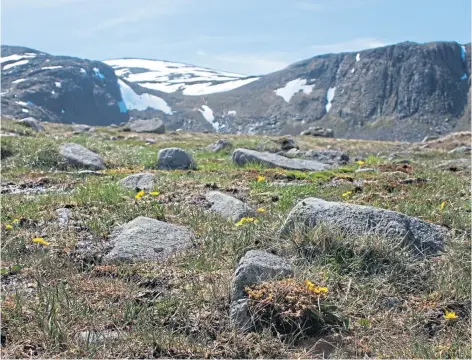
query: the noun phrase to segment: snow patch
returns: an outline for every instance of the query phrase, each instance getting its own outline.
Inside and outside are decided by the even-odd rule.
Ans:
[[[26,81],[26,79],[18,79],[11,82],[15,84],[20,83]]]
[[[230,111],[229,110],[227,114],[230,116],[236,116],[237,112],[233,110]]]
[[[165,114],[172,115],[172,109],[168,105],[162,98],[152,95],[145,93],[140,95],[136,94],[132,88],[127,84],[123,81],[119,79],[118,83],[120,87],[122,98],[127,109],[132,109],[140,111],[146,110],[147,108],[151,108],[159,110],[165,113]]]
[[[88,72],[83,68],[81,68],[80,71],[81,73],[85,74]]]
[[[352,70],[351,68],[351,73],[354,73],[355,72],[355,68],[353,68]]]
[[[128,110],[124,101],[122,99],[118,104],[120,111],[120,113],[127,113],[128,111]]]
[[[466,49],[464,45],[462,45],[461,48],[461,57],[464,62],[466,61]]]
[[[29,60],[24,59],[26,60],[21,60],[14,63],[5,65],[3,68],[3,70],[6,70],[17,66],[24,65],[30,62],[29,61]]]
[[[52,89],[51,94],[53,94],[54,96],[55,92],[54,89],[53,91]]]
[[[276,95],[281,96],[288,103],[293,96],[294,95],[302,90],[306,94],[310,94],[312,91],[315,85],[306,85],[306,79],[296,79],[286,83],[284,87],[275,90]]]
[[[100,71],[98,68],[94,67],[93,69],[94,73],[95,76],[102,80],[106,79],[105,78],[105,77]]]
[[[356,58],[356,62],[359,62],[360,60],[360,53],[357,53]]]
[[[215,121],[215,117],[214,117],[212,109],[206,105],[202,105],[202,109],[198,109],[198,110],[202,115],[206,121],[210,123],[215,130],[217,131],[222,127],[219,123]]]
[[[3,62],[16,61],[27,58],[32,58],[36,57],[36,54],[32,53],[26,53],[24,54],[16,54],[5,57],[2,57],[0,60],[0,64],[1,64],[5,63]]]
[[[49,70],[63,68],[63,66],[49,66],[47,67],[43,67],[40,69],[45,70]]]
[[[27,113],[29,113],[29,110],[24,108],[23,107],[22,112]]]
[[[461,80],[463,80],[467,79],[467,75],[465,72],[461,78]]]
[[[16,103],[22,106],[26,106],[29,104],[26,102],[20,101],[16,101]]]
[[[327,103],[325,107],[326,108],[326,112],[328,113],[332,105],[332,100],[334,99],[336,87],[330,87],[327,92]]]

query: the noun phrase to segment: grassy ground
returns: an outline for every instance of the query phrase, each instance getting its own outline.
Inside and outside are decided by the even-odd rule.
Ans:
[[[470,172],[440,172],[434,168],[441,161],[461,156],[447,154],[448,142],[438,143],[431,149],[422,149],[416,144],[300,137],[296,139],[302,150],[328,148],[339,149],[366,159],[364,165],[378,169],[378,173],[354,173],[360,165],[353,163],[337,170],[310,173],[251,166],[239,168],[232,165],[230,152],[214,154],[204,148],[223,136],[236,146],[262,150],[278,149],[277,137],[177,133],[145,136],[100,127],[94,134],[73,135],[69,126],[48,124],[45,134],[36,135],[8,121],[2,121],[3,132],[22,132],[20,137],[2,137],[2,183],[10,182],[22,189],[44,188],[52,191],[40,193],[1,194],[2,357],[118,358],[128,357],[225,358],[347,358],[470,358],[470,285],[471,281]],[[237,260],[249,249],[268,249],[283,254],[294,264],[296,282],[311,281],[329,289],[324,301],[335,308],[343,323],[325,332],[295,339],[268,330],[246,334],[236,333],[229,324],[229,286]],[[453,235],[441,256],[416,261],[400,250],[379,246],[377,239],[348,239],[322,228],[315,231],[306,246],[316,253],[296,251],[291,242],[279,240],[277,232],[290,209],[300,200],[311,196],[336,201],[377,206],[405,213],[450,228]],[[146,263],[105,267],[77,254],[76,245],[82,242],[105,243],[110,230],[141,215],[187,226],[196,233],[198,248],[172,258],[164,264]],[[263,208],[258,223],[238,227],[206,212],[203,194],[214,188],[232,193],[255,208]],[[73,169],[57,168],[57,148],[63,142],[77,142],[102,155],[107,165],[101,176],[77,174]],[[176,146],[190,151],[198,165],[197,171],[153,171],[158,149]],[[116,182],[128,174],[145,171],[155,172],[157,197],[147,195],[136,201],[134,192],[120,188]],[[55,210],[63,207],[71,208],[71,226],[57,226]],[[396,165],[379,155],[393,153],[412,161],[410,166]],[[406,177],[430,179],[426,182],[405,184],[400,181]],[[444,319],[445,311],[455,311],[457,319]],[[43,237],[49,246],[32,243],[35,237]],[[110,337],[105,341],[93,341],[96,333]],[[143,138],[155,137],[156,145],[146,145]],[[124,136],[114,141],[109,136]]]

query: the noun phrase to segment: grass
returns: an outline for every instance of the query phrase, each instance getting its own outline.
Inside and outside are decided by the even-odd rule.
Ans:
[[[103,128],[86,135],[72,135],[70,127],[47,123],[45,133],[35,134],[9,121],[2,121],[2,131],[21,133],[18,137],[1,137],[2,159],[2,179],[27,188],[39,183],[48,191],[38,193],[2,194],[1,209],[2,357],[119,358],[169,357],[176,358],[323,358],[362,358],[366,356],[382,358],[470,358],[471,235],[470,224],[470,172],[443,172],[435,169],[437,163],[462,156],[447,153],[450,144],[438,142],[433,149],[422,149],[416,144],[302,137],[296,139],[303,150],[331,147],[365,159],[365,166],[380,170],[375,173],[356,173],[357,163],[337,169],[312,173],[268,168],[252,165],[240,168],[232,164],[231,151],[214,154],[204,148],[221,137],[215,134],[144,135],[140,138],[126,138],[136,135]],[[325,317],[334,312],[340,321],[322,321],[324,331],[314,333],[271,327],[271,318],[264,317],[260,331],[246,334],[235,332],[229,321],[229,287],[237,261],[250,249],[267,249],[283,255],[294,265],[294,282],[301,285],[306,280],[327,288]],[[300,243],[295,236],[290,242],[279,239],[278,230],[292,207],[306,197],[368,205],[394,210],[448,227],[453,235],[446,245],[444,254],[428,259],[414,259],[406,252],[379,238],[366,236],[355,238],[321,226]],[[138,216],[146,216],[189,227],[196,235],[197,248],[160,263],[106,265],[80,256],[76,246],[106,244],[110,231]],[[264,208],[265,212],[258,214],[259,222],[237,227],[205,211],[204,193],[215,187],[233,194],[255,208]],[[77,142],[102,155],[107,166],[101,176],[81,175],[60,163],[56,150],[64,142]],[[154,169],[158,150],[173,145],[190,151],[198,165],[198,171],[160,171]],[[157,197],[146,195],[139,201],[134,198],[135,192],[121,188],[116,182],[130,173],[154,171]],[[294,305],[283,303],[285,309],[301,309],[292,306],[313,303],[300,286],[285,287],[284,283],[271,282],[263,285],[281,299],[298,299]],[[237,147],[275,151],[278,137],[223,135]],[[410,168],[401,169],[377,153],[395,153],[412,161]],[[71,210],[71,226],[61,227],[57,224],[55,210],[64,206]],[[51,244],[46,247],[30,242],[33,237],[42,237]],[[443,316],[446,310],[456,312],[458,319],[446,320]],[[423,178],[429,181],[405,184],[404,178]],[[105,341],[94,341],[95,334],[114,335]],[[146,145],[143,138],[154,137],[157,144]],[[300,330],[306,322],[292,321]],[[124,134],[124,138],[113,140],[109,137]]]

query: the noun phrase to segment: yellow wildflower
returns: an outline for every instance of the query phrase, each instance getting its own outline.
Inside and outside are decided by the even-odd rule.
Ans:
[[[15,218],[12,222],[13,224],[17,224],[20,223],[20,219]]]
[[[365,162],[361,160],[356,162],[359,166],[361,166],[365,164]]]
[[[140,199],[144,196],[145,193],[144,190],[142,190],[138,192],[135,196],[135,198],[139,200]]]
[[[261,182],[266,180],[266,177],[259,175],[257,179],[257,182]]]
[[[443,210],[444,209],[446,205],[446,201],[443,201],[440,206],[440,209]]]
[[[258,221],[258,220],[251,217],[244,217],[242,218],[234,225],[239,226],[240,226],[244,224],[245,223],[252,222],[257,223]]]
[[[13,226],[9,224],[5,224],[5,228],[8,230],[12,229],[13,227]]]
[[[446,309],[444,317],[446,319],[456,319],[457,317],[456,313],[451,311],[452,312],[448,312]]]
[[[352,191],[348,191],[344,193],[341,195],[344,197],[346,197],[352,194]]]
[[[155,191],[148,193],[153,196],[157,196],[161,193],[158,191]]]
[[[264,213],[266,210],[263,208],[259,208],[258,207],[257,212],[262,213]]]
[[[50,244],[43,239],[45,238],[33,238],[32,241],[33,243],[37,243],[45,246],[49,246]]]

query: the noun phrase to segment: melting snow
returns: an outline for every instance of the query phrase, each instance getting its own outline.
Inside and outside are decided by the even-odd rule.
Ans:
[[[26,102],[20,101],[16,101],[16,103],[23,106],[27,106],[29,104]]]
[[[306,85],[306,79],[296,79],[286,83],[286,85],[282,88],[276,89],[275,91],[276,95],[283,97],[286,102],[288,103],[294,94],[299,93],[297,92],[302,91],[306,94],[310,94],[312,91],[315,85]]]
[[[51,94],[53,94],[54,96],[55,92],[54,89],[53,91],[52,89]]]
[[[106,79],[105,78],[105,76],[101,73],[99,69],[95,67],[94,69],[93,67],[93,70],[95,74],[95,76],[102,80]]]
[[[356,62],[359,62],[360,60],[360,53],[357,53],[356,58]]]
[[[120,111],[120,113],[127,113],[128,111],[128,110],[124,101],[122,99],[118,104]]]
[[[230,111],[229,110],[227,114],[230,116],[236,116],[237,112],[233,110]]]
[[[55,82],[55,86],[59,88],[63,87],[62,86],[61,82]]]
[[[196,96],[228,91],[250,83],[257,80],[257,77],[248,77],[244,75],[220,71],[179,63],[156,60],[134,59],[119,59],[105,61],[105,63],[113,67],[117,76],[125,79],[130,82],[135,82],[144,87],[168,93],[172,93],[178,91],[182,91],[184,95]],[[134,73],[132,69],[139,69],[141,72]]]
[[[142,111],[148,108],[153,108],[161,111],[168,115],[172,115],[172,109],[168,105],[162,98],[152,95],[145,93],[139,95],[135,93],[133,89],[122,80],[117,80],[120,87],[122,97],[127,109],[133,109]]]
[[[11,82],[14,83],[16,84],[19,83],[26,81],[26,79],[18,79]]]
[[[22,112],[27,113],[29,113],[29,110],[24,108],[23,107]]]
[[[466,49],[464,45],[462,45],[461,48],[461,57],[464,62],[466,61]]]
[[[215,130],[218,131],[222,126],[217,122],[215,120],[212,109],[206,105],[202,105],[202,109],[198,109],[198,111],[202,114],[206,121],[210,123]]]
[[[327,92],[327,98],[326,111],[328,113],[332,105],[332,101],[334,98],[336,88],[334,87],[330,88],[329,88]]]
[[[81,73],[85,74],[88,72],[83,68],[81,68],[80,71]]]
[[[43,67],[40,69],[45,70],[49,70],[63,68],[63,66],[49,66],[47,67]]]
[[[463,80],[467,79],[467,75],[465,72],[461,78],[461,80]]]
[[[18,61],[14,63],[5,65],[3,68],[3,70],[5,70],[18,66],[27,64],[30,61],[28,60],[21,60],[19,61]]]
[[[354,67],[352,70],[351,68],[351,73],[354,73],[355,71]]]
[[[10,61],[16,61],[27,58],[32,58],[36,57],[36,54],[32,53],[27,53],[23,54],[16,54],[5,57],[3,57],[0,59],[0,63],[2,63]]]

